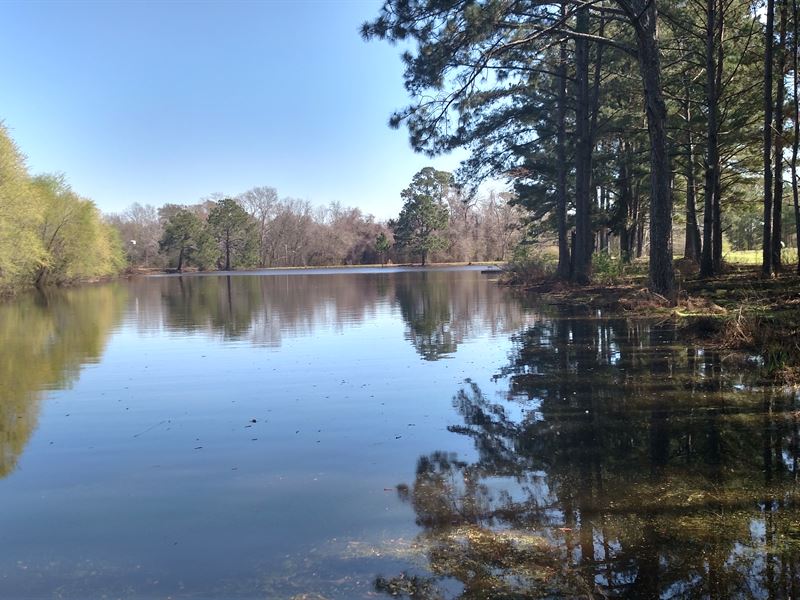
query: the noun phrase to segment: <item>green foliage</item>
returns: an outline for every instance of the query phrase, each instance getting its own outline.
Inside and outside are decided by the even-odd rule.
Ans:
[[[208,223],[211,233],[218,243],[221,251],[220,267],[226,270],[230,270],[237,267],[254,265],[257,261],[258,236],[254,220],[234,199],[223,199],[214,205],[208,216]]]
[[[219,256],[219,249],[206,223],[201,220],[195,213],[185,209],[181,209],[172,212],[166,224],[163,235],[159,243],[160,251],[165,254],[172,255],[176,268],[181,272],[185,264],[191,264],[201,269],[207,269],[213,267]]]
[[[424,267],[430,252],[444,249],[447,244],[445,239],[439,234],[446,229],[448,222],[448,211],[443,202],[444,196],[453,184],[452,175],[446,172],[438,171],[429,166],[416,173],[409,187],[400,194],[405,203],[396,222],[392,223],[394,232],[396,245],[401,249],[419,256]]]
[[[620,258],[612,256],[605,252],[594,253],[592,260],[592,268],[593,280],[601,282],[610,283],[618,279],[624,275],[625,271],[625,266],[623,262]]]
[[[88,278],[111,275],[120,271],[125,263],[123,250],[118,236],[111,226],[104,222],[97,208],[90,200],[80,197],[69,187],[63,176],[45,175],[33,178],[32,184],[43,205],[43,216],[39,228],[39,239],[47,255],[36,274],[36,284],[62,284]]]
[[[379,255],[382,265],[385,261],[385,258],[392,245],[387,236],[383,231],[377,237],[375,241],[375,246],[376,250]]]
[[[509,283],[517,285],[536,283],[553,276],[556,271],[557,263],[557,255],[547,253],[537,250],[526,244],[519,244],[514,250],[513,256],[505,268],[504,279]]]
[[[39,197],[32,188],[23,157],[4,127],[0,124],[0,294],[10,292],[29,283],[34,274],[45,261],[46,255],[38,234],[38,229],[42,219],[42,204]]]
[[[383,253],[387,252],[391,248],[391,244],[388,238],[384,232],[382,232],[377,236],[375,245],[376,249],[379,253]]]
[[[73,192],[62,176],[45,175],[32,178],[28,173],[23,159],[4,127],[0,127],[0,293],[10,293],[29,285],[62,284],[84,279],[111,275],[123,270],[125,263],[124,254],[118,234],[103,218],[93,203]]]

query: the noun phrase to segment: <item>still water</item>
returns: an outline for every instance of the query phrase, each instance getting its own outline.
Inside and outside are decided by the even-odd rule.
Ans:
[[[21,298],[0,307],[0,598],[363,598],[468,599],[561,597],[710,598],[780,598],[800,596],[800,519],[798,485],[800,399],[792,392],[760,386],[752,364],[684,343],[676,325],[543,308],[473,270],[376,270],[154,277]]]

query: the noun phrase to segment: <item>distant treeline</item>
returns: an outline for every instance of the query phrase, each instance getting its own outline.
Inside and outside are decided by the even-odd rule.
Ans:
[[[135,204],[123,213],[109,216],[108,220],[119,232],[130,265],[134,267],[183,269],[190,267],[206,270],[254,267],[285,267],[370,264],[419,261],[483,261],[507,259],[521,236],[522,211],[508,204],[507,194],[489,194],[483,197],[467,196],[455,184],[451,174],[426,168],[416,175],[409,188],[403,191],[404,207],[398,219],[383,223],[357,209],[333,203],[326,207],[315,208],[307,201],[280,197],[273,187],[256,187],[233,198],[215,197],[193,205],[167,204],[159,208]]]
[[[124,252],[116,230],[105,221],[92,201],[80,196],[69,187],[61,176],[51,175],[31,176],[24,159],[4,126],[0,125],[0,295],[35,285],[58,284],[115,274],[125,266]]]
[[[167,204],[159,208],[134,204],[125,212],[104,217],[92,201],[75,193],[61,175],[30,175],[24,158],[4,127],[0,124],[0,296],[33,286],[57,285],[118,274],[126,268],[220,269],[369,264],[420,261],[481,261],[506,260],[522,236],[523,211],[509,204],[512,199],[508,194],[489,194],[483,197],[465,194],[449,173],[427,168],[417,174],[402,195],[404,206],[398,217],[386,223],[335,202],[318,209],[302,199],[280,198],[273,187],[256,187],[233,198],[215,196],[192,205]]]

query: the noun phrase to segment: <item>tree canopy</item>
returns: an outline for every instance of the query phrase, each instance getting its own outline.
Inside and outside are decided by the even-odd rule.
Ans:
[[[34,177],[29,174],[24,159],[5,128],[0,125],[0,293],[10,293],[30,285],[63,284],[79,280],[116,274],[124,268],[124,255],[117,231],[106,222],[92,201],[82,197],[73,191],[62,175],[42,175]]]
[[[220,246],[221,261],[220,265],[222,269],[227,271],[238,266],[249,266],[255,262],[255,254],[257,246],[257,235],[254,222],[250,215],[233,199],[225,198],[214,205],[208,216],[208,224],[212,234]]]
[[[615,248],[624,261],[648,254],[651,289],[674,299],[673,243],[709,277],[721,273],[724,243],[730,241],[726,213],[756,214],[761,202],[765,275],[780,267],[780,248],[800,236],[799,218],[786,214],[784,170],[792,169],[792,201],[797,215],[798,96],[797,73],[797,6],[785,0],[762,7],[750,0],[673,3],[639,0],[604,0],[600,2],[505,1],[443,2],[436,0],[386,0],[375,19],[363,25],[362,36],[406,44],[404,81],[412,101],[389,118],[392,126],[406,125],[412,147],[430,156],[465,147],[470,153],[456,176],[473,187],[488,178],[507,179],[516,191],[514,202],[528,211],[529,236],[552,241],[559,252],[558,276],[581,283],[590,281],[593,254]]]
[[[427,167],[415,174],[409,187],[401,193],[404,203],[399,216],[392,226],[395,238],[395,244],[400,248],[419,257],[423,266],[431,252],[445,248],[447,242],[441,234],[448,224],[448,210],[444,203],[445,196],[451,191],[453,181],[452,174]]]

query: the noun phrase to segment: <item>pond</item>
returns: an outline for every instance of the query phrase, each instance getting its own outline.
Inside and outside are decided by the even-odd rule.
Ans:
[[[800,400],[795,392],[759,385],[756,368],[746,360],[687,344],[676,323],[610,317],[593,311],[537,306],[536,300],[498,285],[478,269],[365,269],[150,277],[22,297],[0,305],[0,592],[7,598],[461,598],[618,597],[779,598],[800,596],[800,518],[798,486]]]

